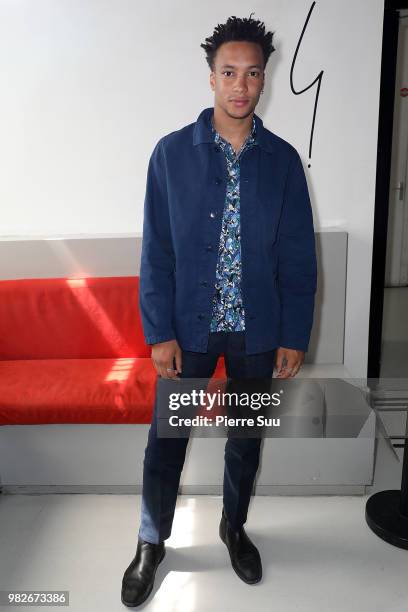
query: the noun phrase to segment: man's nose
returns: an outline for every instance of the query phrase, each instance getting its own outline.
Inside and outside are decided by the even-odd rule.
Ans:
[[[237,78],[236,82],[234,84],[234,89],[237,91],[245,91],[247,88],[246,78],[244,77],[240,77],[242,78]]]

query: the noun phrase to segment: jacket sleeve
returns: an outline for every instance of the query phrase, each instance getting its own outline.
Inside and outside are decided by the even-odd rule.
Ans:
[[[313,321],[315,292],[317,287],[317,268],[313,217],[305,174],[299,154],[295,151],[289,169],[286,183],[282,213],[279,227],[278,248],[278,284],[281,304],[280,321],[280,335],[279,346],[307,352]]]
[[[172,242],[168,203],[166,174],[162,140],[158,141],[149,160],[144,205],[143,234],[142,241],[139,292],[139,304],[145,341],[149,345],[177,338],[173,326],[175,257]]]

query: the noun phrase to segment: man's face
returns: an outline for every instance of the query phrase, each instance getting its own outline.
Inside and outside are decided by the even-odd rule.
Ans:
[[[215,93],[214,106],[218,106],[231,117],[238,118],[243,118],[249,115],[256,108],[264,83],[263,54],[260,45],[251,42],[233,41],[222,44],[217,51],[214,62],[214,70],[210,74],[210,81],[211,87]]]

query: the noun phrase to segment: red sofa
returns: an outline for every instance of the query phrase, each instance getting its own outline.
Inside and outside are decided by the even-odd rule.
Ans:
[[[152,348],[145,344],[138,305],[139,277],[103,277],[93,278],[63,279],[59,278],[8,280],[0,281],[0,425],[65,423],[146,424],[151,422],[157,373],[150,358]],[[220,356],[213,378],[222,378],[226,376],[223,356]]]

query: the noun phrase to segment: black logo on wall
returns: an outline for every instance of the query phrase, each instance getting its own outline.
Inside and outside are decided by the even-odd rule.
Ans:
[[[293,78],[293,74],[294,68],[300,45],[310,18],[312,12],[315,6],[316,2],[313,2],[310,8],[298,42],[296,48],[292,62],[290,72],[290,85],[292,92],[296,95],[301,94],[311,88],[317,83],[312,123],[311,127],[309,143],[309,152],[308,156],[310,162],[312,154],[312,147],[317,108],[319,95],[323,73],[322,69],[314,80],[308,85],[302,89],[297,90],[294,85]],[[308,167],[312,166],[309,162]]]

